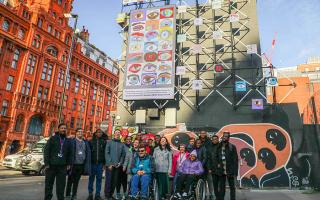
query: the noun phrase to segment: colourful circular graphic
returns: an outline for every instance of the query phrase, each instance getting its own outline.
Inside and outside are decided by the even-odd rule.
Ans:
[[[167,71],[171,70],[171,65],[165,63],[161,63],[159,67],[159,71]]]
[[[160,22],[160,27],[171,27],[173,25],[173,21],[170,19],[165,19]]]
[[[171,53],[167,52],[163,52],[159,53],[159,60],[164,61],[171,60],[172,56]]]
[[[135,20],[143,20],[145,17],[145,13],[143,12],[137,12],[133,14],[134,21]]]
[[[153,30],[150,31],[149,30],[146,34],[146,37],[147,41],[151,41],[156,40],[158,36],[158,32]]]
[[[152,42],[148,42],[146,43],[145,44],[145,51],[148,52],[153,52],[157,51],[158,47],[156,43]]]
[[[171,80],[171,74],[169,73],[160,73],[158,77],[158,82],[157,80],[158,84],[168,84]]]
[[[162,10],[161,13],[162,16],[167,18],[172,17],[173,13],[173,10],[170,8],[166,8]]]
[[[142,77],[142,84],[145,85],[151,85],[155,84],[156,78],[156,74],[151,73],[149,74],[143,74]]]
[[[167,40],[171,37],[171,32],[168,30],[165,30],[161,31],[160,37],[162,38],[160,39]]]
[[[140,83],[140,79],[138,75],[133,74],[131,75],[130,75],[127,77],[128,81],[129,84],[132,85],[136,85]]]
[[[152,12],[147,15],[148,19],[154,20],[155,19],[159,16],[159,12],[158,11],[154,11]]]
[[[147,62],[153,62],[157,60],[158,58],[158,57],[157,53],[153,52],[148,52],[150,53],[146,53],[144,56],[144,60]]]
[[[157,68],[157,65],[151,63],[147,63],[143,68],[143,71],[146,72],[155,72]]]
[[[140,71],[142,66],[141,64],[132,64],[129,68],[129,70],[128,71],[132,73],[136,73]]]
[[[140,31],[144,29],[144,26],[142,24],[138,24],[132,27],[133,32],[134,31]]]

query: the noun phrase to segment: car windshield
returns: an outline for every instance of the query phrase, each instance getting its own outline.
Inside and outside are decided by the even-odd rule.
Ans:
[[[45,144],[46,143],[37,143],[32,150],[33,153],[43,153],[44,148]]]

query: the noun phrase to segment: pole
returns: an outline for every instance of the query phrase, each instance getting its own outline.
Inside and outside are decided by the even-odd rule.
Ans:
[[[59,117],[58,119],[59,123],[62,123],[62,113],[63,105],[65,97],[66,87],[69,74],[71,62],[72,56],[73,47],[75,42],[76,37],[76,33],[75,33],[77,25],[78,17],[78,15],[76,15],[74,16],[75,20],[74,26],[73,28],[72,41],[69,52],[68,60],[66,70],[66,74],[64,80],[64,84],[62,96],[62,100],[61,104],[59,108]]]

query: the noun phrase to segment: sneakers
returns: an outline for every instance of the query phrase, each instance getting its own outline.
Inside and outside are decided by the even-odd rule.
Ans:
[[[88,198],[86,199],[89,200],[93,200],[93,194],[89,194]]]
[[[67,196],[66,195],[65,200],[71,200],[71,196]]]
[[[185,191],[182,195],[182,197],[187,197],[188,195]]]
[[[175,198],[173,199],[180,199],[181,198],[181,194],[178,192],[179,193],[175,193],[173,197]]]

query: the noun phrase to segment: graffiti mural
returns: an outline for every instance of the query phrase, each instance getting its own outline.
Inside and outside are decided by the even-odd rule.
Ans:
[[[265,123],[259,124],[236,124],[223,127],[217,134],[221,138],[223,131],[229,131],[231,134],[230,142],[236,145],[240,163],[239,164],[239,178],[241,186],[253,187],[278,186],[290,186],[290,179],[288,171],[286,167],[292,155],[292,142],[289,133],[277,125]]]

